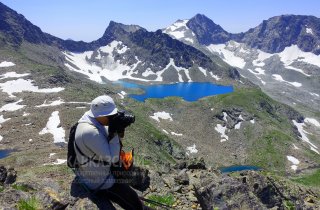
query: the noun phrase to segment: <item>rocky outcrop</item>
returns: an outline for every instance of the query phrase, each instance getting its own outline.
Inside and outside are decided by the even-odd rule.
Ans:
[[[309,188],[299,185],[288,180],[274,175],[270,175],[265,172],[255,171],[236,172],[229,174],[222,174],[216,169],[206,165],[202,158],[199,158],[180,162],[170,166],[167,172],[161,172],[150,169],[138,168],[134,169],[132,175],[137,177],[132,179],[130,185],[140,189],[136,193],[145,198],[172,196],[171,206],[175,208],[180,209],[284,209],[288,208],[299,209],[316,209],[320,207],[320,196],[318,189]],[[75,178],[72,182],[69,189],[62,188],[58,185],[59,180],[55,180],[48,178],[42,182],[36,182],[32,181],[15,183],[6,185],[0,193],[0,204],[3,208],[10,209],[16,208],[19,203],[24,202],[31,203],[41,209],[97,209],[119,209],[117,205],[110,202],[103,195],[91,193],[82,186],[79,181]],[[0,168],[6,170],[5,166]]]
[[[283,179],[265,175],[259,172],[249,171],[240,173],[236,176],[224,176],[216,177],[208,186],[204,185],[196,187],[196,194],[203,209],[211,209],[215,208],[222,209],[285,209],[289,207],[296,209],[315,209],[319,207],[319,194],[311,190],[308,190],[294,184],[288,182]],[[309,202],[311,198],[313,198],[312,202]]]
[[[8,168],[8,169],[3,166],[0,166],[0,185],[7,185],[12,184],[16,181],[17,173],[13,168]]]
[[[320,19],[316,17],[312,16],[292,15],[284,15],[280,16],[276,16],[264,21],[258,26],[247,31],[242,39],[237,41],[246,43],[251,47],[260,49],[265,52],[274,53],[283,51],[285,47],[293,45],[298,45],[298,47],[304,51],[311,52],[318,54],[320,53],[320,50],[318,46],[320,42],[319,33],[320,23]]]

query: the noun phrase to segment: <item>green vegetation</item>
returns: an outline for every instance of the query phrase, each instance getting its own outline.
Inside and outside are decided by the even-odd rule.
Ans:
[[[14,184],[13,183],[12,188],[17,190],[27,192],[32,191],[35,190],[30,187],[26,185],[22,184]]]
[[[320,169],[317,170],[317,171],[310,175],[306,175],[301,177],[292,179],[294,181],[300,183],[304,185],[311,186],[319,187],[320,185]]]
[[[148,197],[148,199],[170,206],[172,206],[174,204],[175,200],[172,194],[167,194],[169,195],[158,196],[160,195],[152,195]],[[150,207],[154,208],[159,207],[151,203],[147,203],[146,201],[146,204]]]
[[[286,210],[295,210],[296,209],[294,204],[290,201],[288,201],[288,200],[284,202],[284,206]]]
[[[4,191],[4,187],[2,186],[0,186],[0,192]]]
[[[263,168],[270,171],[276,171],[281,174],[285,174],[285,165],[286,161],[285,156],[288,146],[287,146],[290,141],[292,141],[291,137],[277,130],[273,130],[265,134],[255,142],[253,144],[249,155],[251,155],[250,159],[252,162],[252,164]]]
[[[42,209],[41,206],[40,202],[39,202],[34,196],[30,198],[25,200],[23,199],[18,202],[17,205],[18,210],[37,210]]]

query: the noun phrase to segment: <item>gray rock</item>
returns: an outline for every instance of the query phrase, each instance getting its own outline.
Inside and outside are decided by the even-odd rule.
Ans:
[[[189,177],[187,173],[187,169],[182,169],[184,170],[181,170],[175,178],[174,178],[177,183],[181,185],[188,185],[189,183]]]

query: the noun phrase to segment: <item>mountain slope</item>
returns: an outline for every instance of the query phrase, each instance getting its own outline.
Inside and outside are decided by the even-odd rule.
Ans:
[[[319,166],[319,142],[318,121],[304,117],[292,108],[273,100],[255,86],[237,86],[239,75],[236,70],[223,62],[213,62],[214,55],[208,56],[210,51],[200,51],[179,41],[173,39],[159,31],[149,32],[138,26],[127,26],[112,21],[101,39],[88,43],[84,43],[67,40],[71,47],[66,47],[65,41],[45,43],[39,34],[39,42],[28,41],[21,35],[22,42],[18,45],[3,37],[6,45],[0,47],[0,122],[1,126],[0,149],[14,149],[9,156],[0,160],[1,164],[14,166],[18,174],[18,184],[0,188],[0,202],[11,207],[34,196],[49,206],[60,205],[70,208],[81,208],[95,207],[86,196],[70,195],[74,191],[72,181],[75,175],[66,167],[66,143],[69,129],[90,106],[90,101],[98,95],[107,94],[114,98],[118,108],[126,110],[136,115],[136,122],[126,130],[126,135],[123,141],[125,151],[135,147],[135,165],[142,167],[151,173],[144,173],[142,178],[150,181],[144,194],[150,193],[154,196],[174,195],[179,207],[196,208],[199,201],[203,208],[214,204],[221,207],[236,204],[233,199],[239,196],[246,199],[248,194],[255,196],[254,204],[263,207],[267,205],[281,207],[295,198],[272,199],[282,195],[282,188],[268,184],[251,186],[251,176],[254,184],[261,179],[258,175],[248,175],[250,185],[245,184],[247,177],[226,178],[227,175],[220,176],[217,168],[222,166],[250,164],[263,167],[267,171],[282,175],[292,175],[312,171]],[[143,103],[134,100],[126,95],[140,90],[128,89],[109,83],[100,84],[83,78],[84,73],[96,82],[126,77],[148,81],[191,81],[209,75],[213,81],[225,81],[235,85],[234,93],[217,96],[207,97],[192,103],[184,101],[180,98],[150,99]],[[316,195],[311,189],[298,186],[299,205],[304,206],[304,199],[301,195],[308,190],[308,196]],[[195,178],[205,181],[200,186],[192,190]],[[215,179],[219,183],[217,188],[223,192],[216,196]],[[155,118],[159,113],[165,114],[171,118]],[[289,191],[293,190],[297,187],[290,183]],[[199,161],[194,161],[193,157],[204,157]],[[246,204],[252,204],[252,200],[244,199]],[[267,203],[263,200],[265,195],[270,199]],[[224,198],[223,203],[215,198]],[[260,59],[259,65],[267,61]],[[64,65],[68,66],[72,71],[65,69]],[[266,184],[263,174],[261,181]],[[278,189],[277,193],[269,193]],[[241,77],[241,82],[247,81]],[[202,188],[212,182],[208,187]]]
[[[81,41],[77,42],[70,40],[63,40],[42,32],[41,29],[31,23],[22,16],[4,5],[0,4],[1,12],[0,33],[4,35],[3,41],[15,47],[27,46],[26,52],[32,52],[31,47],[39,47],[41,43],[44,47],[50,46],[55,52],[59,48],[65,55],[60,54],[56,61],[56,65],[61,66],[64,64],[70,69],[79,73],[83,73],[98,82],[111,81],[127,78],[136,80],[162,82],[210,81],[229,82],[233,83],[235,79],[239,79],[239,75],[235,69],[225,66],[221,66],[212,61],[208,56],[196,49],[173,39],[160,31],[154,32],[149,32],[139,26],[133,25],[125,25],[111,21],[103,36],[97,40],[87,43]],[[115,46],[125,49],[123,52],[114,50]],[[45,51],[46,57],[50,57],[48,50],[38,49],[38,51]],[[37,59],[36,56],[31,55],[30,59]],[[42,60],[40,56],[39,63]]]
[[[190,37],[183,34],[177,37],[169,31],[163,30],[171,36],[197,48],[207,54],[218,56],[230,65],[238,68],[243,78],[246,78],[258,85],[266,92],[273,97],[291,106],[303,106],[307,107],[315,112],[319,112],[320,94],[320,76],[320,56],[318,55],[319,40],[320,38],[318,30],[320,22],[318,18],[311,16],[304,16],[286,15],[274,17],[267,20],[258,26],[244,33],[238,34],[231,34],[226,32],[219,26],[209,19],[202,15],[197,15],[189,20],[185,20],[185,24],[182,30],[194,35],[193,41],[189,42],[184,39]]]

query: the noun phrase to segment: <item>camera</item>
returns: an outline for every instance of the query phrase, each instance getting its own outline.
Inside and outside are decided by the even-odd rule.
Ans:
[[[110,116],[110,121],[108,130],[109,132],[109,134],[112,134],[119,133],[117,134],[124,133],[126,127],[127,127],[133,123],[135,122],[135,117],[134,115],[126,114],[125,111],[118,111],[116,115]]]

